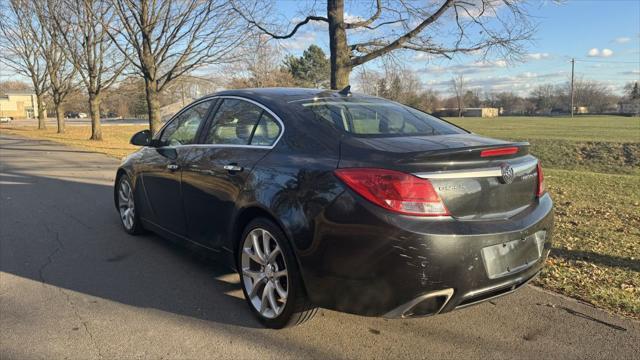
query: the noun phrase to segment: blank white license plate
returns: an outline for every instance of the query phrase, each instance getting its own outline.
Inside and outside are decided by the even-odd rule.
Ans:
[[[523,270],[529,267],[539,260],[542,255],[546,233],[545,231],[540,231],[525,238],[511,241],[483,248],[482,255],[486,271],[489,278],[493,279],[509,275]]]

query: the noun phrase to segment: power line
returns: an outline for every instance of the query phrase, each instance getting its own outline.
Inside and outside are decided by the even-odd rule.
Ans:
[[[640,65],[640,61],[628,61],[608,60],[600,60],[582,59],[573,59],[573,60],[581,62],[585,62],[604,63],[619,63],[636,64]]]

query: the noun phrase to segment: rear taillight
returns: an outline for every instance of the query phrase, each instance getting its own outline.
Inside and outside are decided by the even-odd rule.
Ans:
[[[353,190],[368,200],[384,208],[401,214],[421,216],[447,216],[449,212],[433,187],[430,181],[408,174],[391,170],[367,168],[336,169],[335,174]]]
[[[542,168],[540,162],[538,162],[537,165],[537,185],[536,196],[539,197],[543,195],[545,191],[544,178],[544,176]]]
[[[502,148],[498,148],[485,150],[481,151],[480,156],[483,157],[491,157],[498,156],[511,155],[517,153],[519,149],[518,147],[506,147]]]

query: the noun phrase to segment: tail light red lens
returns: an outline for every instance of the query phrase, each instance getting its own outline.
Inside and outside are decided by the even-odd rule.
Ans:
[[[498,148],[485,150],[481,151],[480,156],[483,157],[490,157],[499,156],[510,155],[514,154],[518,152],[518,147],[506,147],[502,148]]]
[[[430,181],[408,174],[391,170],[367,168],[349,168],[335,170],[336,176],[357,193],[377,205],[397,213],[418,216],[447,216],[449,212],[433,187]]]
[[[536,196],[539,197],[543,195],[545,193],[544,176],[542,168],[540,162],[538,162],[537,165],[537,185]]]

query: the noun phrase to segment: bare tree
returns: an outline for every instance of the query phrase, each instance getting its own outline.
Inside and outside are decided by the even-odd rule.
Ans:
[[[44,59],[49,79],[51,98],[55,107],[57,123],[57,133],[65,133],[64,111],[63,104],[65,99],[74,88],[74,82],[76,74],[76,70],[67,57],[65,50],[63,36],[62,34],[73,30],[66,23],[64,28],[60,28],[56,26],[53,20],[55,16],[63,16],[63,8],[60,0],[56,0],[36,1],[32,0],[33,4],[33,10],[40,25],[41,33],[38,39],[37,44]]]
[[[30,90],[31,86],[27,83],[19,80],[10,80],[6,81],[0,81],[0,94],[2,94],[7,91],[16,91],[14,90],[23,91]]]
[[[597,81],[584,79],[585,78],[577,78],[574,83],[575,95],[575,102],[576,106],[583,106],[587,107],[589,112],[594,113],[602,113],[609,109],[615,108],[618,99],[605,84]],[[570,89],[570,82],[565,86]]]
[[[272,14],[267,0],[244,1],[231,0],[231,4],[241,17],[260,31],[276,39],[292,38],[300,29],[311,22],[327,23],[331,56],[331,88],[336,89],[344,87],[348,84],[351,71],[357,66],[400,50],[420,51],[434,57],[452,58],[456,54],[479,54],[485,57],[496,54],[506,59],[519,59],[524,51],[523,43],[530,39],[535,28],[530,21],[523,1],[501,0],[441,0],[421,3],[405,0],[386,2],[376,0],[372,15],[367,18],[358,17],[349,21],[345,20],[344,0],[327,0],[326,16],[317,15],[316,9],[312,8],[304,19],[296,23],[290,31],[281,33],[272,29],[283,28],[282,24],[264,21],[265,14]],[[348,39],[349,31],[357,33],[358,42],[349,44]]]
[[[64,0],[64,12],[60,12],[53,19],[63,37],[66,52],[77,71],[89,97],[89,110],[91,118],[92,130],[91,140],[102,140],[102,134],[100,120],[100,106],[102,93],[115,83],[121,73],[128,64],[121,58],[112,40],[107,33],[107,28],[113,20],[114,16],[109,4],[104,0]]]
[[[110,0],[119,21],[108,26],[110,35],[122,52],[144,78],[148,109],[150,128],[153,133],[160,128],[161,120],[159,95],[162,90],[175,79],[197,68],[214,64],[222,64],[236,60],[236,51],[246,38],[248,27],[240,23],[228,3],[223,0],[211,0],[207,1],[195,0],[169,1],[141,0]]]
[[[458,117],[462,117],[462,114],[464,110],[465,105],[464,100],[465,102],[466,86],[466,82],[464,77],[461,73],[452,78],[451,83],[451,90],[455,97],[458,110]]]
[[[46,129],[46,110],[44,104],[44,97],[49,85],[46,63],[38,45],[41,31],[39,23],[33,11],[33,2],[26,0],[12,0],[2,3],[0,18],[0,62],[17,73],[30,79],[36,98],[37,105],[38,129]]]
[[[257,36],[248,41],[248,47],[250,51],[238,62],[229,66],[229,71],[236,74],[226,85],[231,88],[242,88],[279,87],[294,86],[296,82],[292,74],[283,65],[283,55],[280,48],[269,42],[270,39],[266,36]]]
[[[384,76],[375,70],[371,70],[365,66],[361,66],[356,72],[355,77],[355,83],[357,91],[361,92],[368,95],[377,96],[379,95],[378,82]]]

